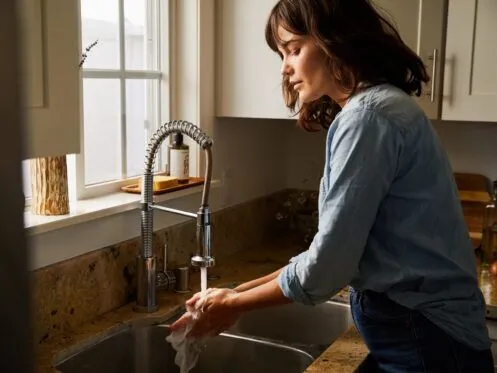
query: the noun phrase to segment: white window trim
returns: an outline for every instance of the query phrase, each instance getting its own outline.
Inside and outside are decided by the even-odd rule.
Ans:
[[[27,209],[31,207],[32,203],[32,197],[26,197],[25,200],[25,209]]]
[[[171,27],[173,6],[171,0],[157,0],[157,21],[161,26],[158,32],[157,42],[158,46],[158,71],[136,70],[125,70],[124,62],[125,58],[125,49],[124,0],[119,0],[119,27],[120,49],[120,63],[119,70],[97,69],[84,69],[81,73],[81,83],[84,78],[102,79],[107,78],[113,78],[122,80],[129,79],[159,79],[159,95],[158,100],[160,104],[158,109],[159,125],[170,120],[171,106],[171,65],[170,60],[171,56]],[[83,100],[82,83],[80,89],[81,102],[80,107],[81,128],[80,145],[81,153],[67,156],[68,168],[68,177],[70,185],[70,195],[71,201],[84,200],[114,193],[119,191],[121,187],[137,183],[140,176],[110,181],[93,185],[86,185],[85,178],[84,135]],[[121,81],[121,112],[123,112],[126,104],[126,87]],[[125,134],[126,119],[123,115],[121,119],[121,132]],[[155,164],[165,164],[160,151]],[[124,159],[126,139],[123,137],[121,151]],[[149,127],[148,135],[149,139],[153,134],[153,128]],[[126,168],[125,161],[122,165],[122,174],[124,175]]]
[[[171,99],[171,106],[173,118],[187,120],[198,126],[209,135],[212,135],[215,115],[215,10],[216,0],[170,0],[172,5],[171,12],[172,18],[171,23],[173,60],[171,81],[172,91],[176,93]],[[187,137],[185,141],[190,145],[190,169],[197,176],[204,175],[205,162],[203,152]],[[215,153],[215,144],[213,149]]]

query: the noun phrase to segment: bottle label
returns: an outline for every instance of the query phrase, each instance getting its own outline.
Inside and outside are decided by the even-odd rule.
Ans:
[[[180,180],[189,179],[189,149],[170,149],[170,176],[176,177]]]

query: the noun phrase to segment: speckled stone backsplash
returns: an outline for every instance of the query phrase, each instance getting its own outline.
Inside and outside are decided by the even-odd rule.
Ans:
[[[138,238],[108,247],[37,270],[32,272],[32,283],[34,328],[33,335],[36,343],[70,329],[134,300],[136,289],[136,258],[141,242]],[[257,245],[270,236],[282,234],[288,227],[308,233],[315,219],[312,210],[315,203],[315,197],[312,193],[292,191],[284,191],[272,195],[222,210],[213,214],[213,253],[218,257]],[[196,229],[194,221],[166,228],[154,234],[154,248],[158,258],[157,269],[163,269],[163,248],[167,241],[168,268],[172,268],[189,263],[190,256],[196,252]]]
[[[296,237],[302,239],[302,244],[309,244],[317,231],[318,223],[318,192],[309,190],[300,190],[290,189],[280,195],[279,207],[275,216],[277,223],[282,229],[286,229],[296,233]]]

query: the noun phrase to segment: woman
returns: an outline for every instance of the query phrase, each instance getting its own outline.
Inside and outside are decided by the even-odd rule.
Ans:
[[[287,266],[265,277],[243,284],[234,290],[209,288],[206,298],[200,301],[203,312],[189,335],[196,336],[221,332],[231,326],[242,312],[256,308],[279,305],[294,301],[310,305],[325,301],[347,285],[351,286],[351,310],[356,325],[370,351],[369,362],[382,372],[493,372],[493,363],[485,320],[485,303],[478,286],[474,254],[463,217],[451,167],[430,122],[410,95],[420,95],[424,84],[429,80],[422,61],[403,42],[391,24],[366,0],[279,0],[270,14],[266,29],[267,44],[282,57],[283,93],[288,107],[294,110],[298,104],[299,123],[307,130],[315,130],[316,123],[328,129],[324,172],[320,186],[318,231],[307,251],[292,259]],[[188,318],[184,317],[172,326],[173,330],[183,328]],[[187,304],[193,306],[200,299],[197,293]]]

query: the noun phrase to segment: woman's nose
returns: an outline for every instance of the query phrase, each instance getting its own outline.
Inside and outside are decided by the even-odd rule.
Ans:
[[[281,67],[281,73],[283,76],[287,75],[291,75],[292,71],[292,69],[290,65],[289,65],[285,59],[283,59]]]

